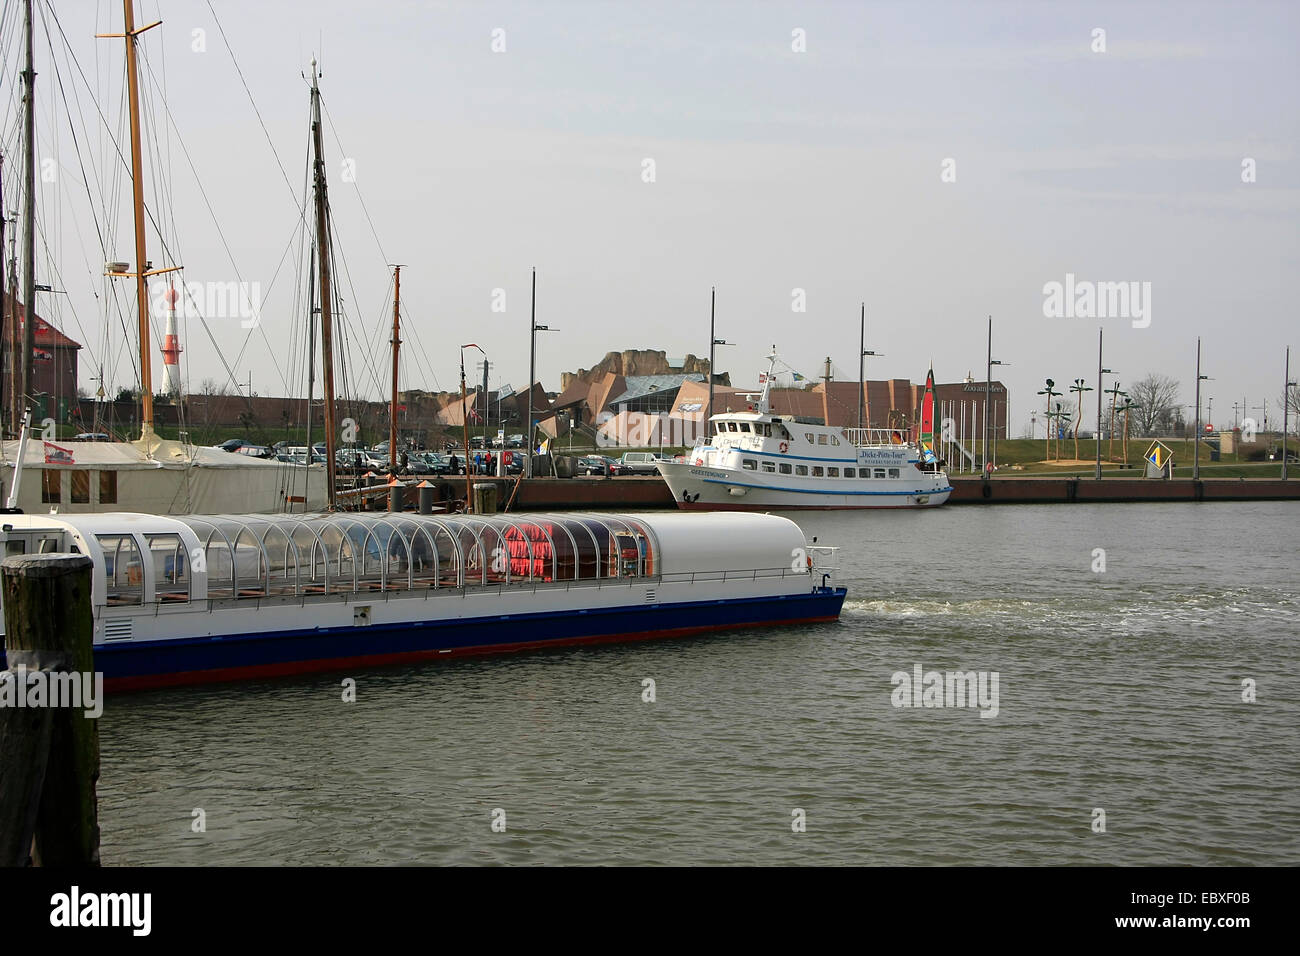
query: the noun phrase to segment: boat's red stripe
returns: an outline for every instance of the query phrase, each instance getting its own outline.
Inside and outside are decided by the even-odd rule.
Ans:
[[[105,689],[111,691],[127,691],[248,679],[290,676],[319,672],[400,664],[429,659],[484,655],[534,650],[555,647],[624,642],[662,638],[682,637],[723,630],[837,621],[837,614],[727,625],[708,625],[649,631],[518,642],[448,649],[436,649],[284,662],[279,663],[105,679]]]

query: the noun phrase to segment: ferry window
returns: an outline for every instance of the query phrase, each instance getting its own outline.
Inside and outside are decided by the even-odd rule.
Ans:
[[[742,468],[746,470],[756,470],[757,466],[756,460],[752,459],[742,459]]]
[[[82,470],[72,470],[70,474],[70,503],[75,504],[90,504],[90,472]]]
[[[874,468],[874,477],[878,479],[882,479],[886,477],[886,469],[882,468]]]
[[[823,466],[812,466],[812,476],[817,477],[823,477]]]
[[[817,444],[822,445],[826,445],[828,442],[828,436],[824,434],[817,435]]]
[[[770,425],[764,424],[755,426],[758,431],[765,437],[771,437],[771,432]]]
[[[855,467],[844,467],[844,477],[849,478],[853,478],[856,476]]]
[[[782,474],[787,474],[787,475],[792,473],[792,466],[788,463],[779,463],[779,472]]]
[[[776,466],[774,462],[768,461],[763,461],[761,470],[766,473],[776,473]]]
[[[889,468],[888,471],[888,477],[896,479],[900,477],[900,470],[897,468]]]
[[[795,474],[799,476],[808,476],[808,466],[804,465],[795,465]]]
[[[10,540],[6,542],[6,556],[24,555],[26,551],[26,543],[22,540]]]
[[[827,477],[839,477],[839,466],[827,466]]]
[[[42,470],[42,503],[59,503],[61,499],[60,492],[62,471],[47,468]]]
[[[808,443],[813,444],[815,440],[813,433],[805,433],[805,437]]]
[[[750,426],[748,422],[739,423],[739,429],[741,432],[748,433],[750,432]]]
[[[139,605],[143,603],[143,566],[140,553],[132,535],[97,535],[97,540],[103,552],[106,602],[110,606]]]
[[[730,432],[734,432],[739,431],[735,422],[728,422],[727,427]]]
[[[841,444],[840,439],[835,436],[831,436],[831,444],[837,446]]]
[[[190,577],[187,551],[179,535],[173,534],[155,534],[147,537],[154,570],[155,586],[155,601],[160,604],[171,603],[184,603],[190,600]]]
[[[116,504],[118,500],[117,473],[110,470],[99,471],[99,503],[104,504]]]
[[[726,423],[722,422],[714,422],[716,433],[720,434],[726,432]]]

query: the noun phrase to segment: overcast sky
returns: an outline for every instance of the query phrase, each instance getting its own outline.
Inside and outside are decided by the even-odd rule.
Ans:
[[[1300,345],[1296,312],[1300,11],[1296,3],[596,3],[253,2],[143,0],[136,22],[164,21],[145,36],[145,90],[165,177],[150,171],[145,194],[190,282],[259,282],[262,326],[249,332],[233,317],[208,323],[234,373],[262,395],[302,388],[302,224],[310,59],[321,59],[328,159],[353,373],[359,391],[377,397],[387,356],[391,262],[400,262],[408,334],[401,387],[455,389],[460,343],[477,341],[494,361],[494,382],[527,381],[529,270],[538,267],[538,321],[563,330],[538,337],[539,380],[555,390],[561,371],[590,366],[610,350],[649,348],[707,355],[710,286],[718,286],[717,336],[740,344],[720,351],[718,366],[738,384],[753,384],[773,343],[787,364],[815,377],[828,354],[846,379],[856,376],[859,302],[867,307],[868,378],[922,378],[931,360],[939,382],[983,377],[987,315],[1019,435],[1045,378],[1095,380],[1098,327],[1106,328],[1106,363],[1126,383],[1156,371],[1179,377],[1192,403],[1196,338],[1202,335],[1216,423],[1231,426],[1233,401],[1277,410],[1285,345]],[[38,193],[54,282],[69,293],[42,309],[83,345],[82,386],[102,357],[110,384],[128,385],[133,374],[120,317],[104,305],[101,253],[79,168],[90,163],[102,219],[116,259],[133,260],[126,178],[47,10],[37,20],[40,157],[54,157],[59,174]],[[92,36],[121,29],[120,2],[59,2],[58,19],[115,135],[122,134],[122,42]],[[1044,285],[1077,281],[1151,283],[1147,319],[1045,317]],[[16,198],[15,0],[5,0],[4,47],[5,210]],[[227,377],[209,336],[191,319],[183,328],[187,385]],[[78,161],[63,100],[71,104],[84,158]],[[154,266],[168,260],[150,230]]]

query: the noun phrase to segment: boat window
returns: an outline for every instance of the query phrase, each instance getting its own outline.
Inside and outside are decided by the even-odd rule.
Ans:
[[[269,567],[261,543],[249,528],[242,526],[234,544],[238,590],[237,597],[244,599],[265,597]]]
[[[874,478],[881,479],[886,478],[886,469],[882,468],[874,468]]]
[[[749,423],[745,422],[741,422],[739,425],[739,430],[745,433],[749,433],[751,429]]]
[[[117,472],[110,470],[99,471],[99,504],[116,504],[118,500],[117,493]]]
[[[742,459],[742,468],[746,470],[756,470],[757,466],[757,463],[755,459],[747,459]]]
[[[792,473],[792,466],[788,463],[779,463],[779,472],[782,474],[787,474],[787,475]]]
[[[737,424],[734,422],[728,422],[727,425],[729,431],[734,432],[738,431]]]
[[[841,444],[840,439],[835,436],[831,436],[831,444],[837,446]]]
[[[576,579],[593,579],[599,576],[598,541],[604,541],[596,537],[596,532],[588,522],[577,519],[565,520],[566,525],[571,531],[577,551],[577,560]]]
[[[90,472],[83,470],[72,470],[70,474],[70,503],[75,504],[90,504]]]
[[[554,525],[545,526],[532,522],[517,522],[506,530],[505,539],[509,559],[511,580],[550,582],[553,578],[553,569],[556,551],[552,541],[556,537]],[[558,537],[564,538],[562,531]]]
[[[824,475],[822,466],[812,466],[812,476],[817,477],[823,477]]]
[[[62,471],[50,468],[42,469],[42,503],[59,503],[61,499],[60,491]]]
[[[411,588],[428,588],[437,586],[437,564],[435,548],[428,529],[408,520],[397,523],[408,539]]]
[[[839,477],[839,467],[835,466],[827,466],[827,476],[835,478]]]
[[[287,532],[278,525],[270,525],[263,536],[263,543],[268,563],[268,594],[295,595],[298,589],[298,561],[297,552],[293,545]]]
[[[897,468],[889,468],[888,471],[888,477],[896,479],[900,477],[900,470]]]
[[[726,422],[715,422],[714,425],[716,433],[720,434],[726,432]]]
[[[776,473],[776,466],[774,462],[766,460],[762,462],[762,471],[766,473]]]
[[[191,580],[187,550],[179,534],[152,534],[147,537],[154,572],[155,602],[161,604],[189,602],[191,595]]]
[[[828,442],[828,436],[825,434],[819,434],[817,437],[817,444],[822,445],[826,445]]]
[[[805,437],[807,442],[811,444],[815,442],[815,438],[813,433],[805,433]]]
[[[139,605],[143,603],[143,564],[138,547],[132,535],[96,535],[97,540],[104,556],[104,566],[106,605],[113,606]]]
[[[455,588],[460,586],[461,557],[457,547],[457,538],[441,524],[432,536],[437,558],[437,586]]]
[[[854,467],[844,467],[844,477],[848,478],[852,478],[856,477],[856,472]]]
[[[26,542],[20,539],[16,540],[13,539],[6,541],[6,556],[11,556],[22,555],[26,553]]]
[[[804,465],[795,465],[795,474],[801,476],[808,476],[808,466]]]

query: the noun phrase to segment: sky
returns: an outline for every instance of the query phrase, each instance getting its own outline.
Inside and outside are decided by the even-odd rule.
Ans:
[[[1300,345],[1294,285],[1299,266],[1300,5],[1292,3],[596,3],[253,2],[141,0],[136,23],[164,22],[141,38],[146,125],[146,202],[162,229],[148,233],[154,266],[180,264],[199,290],[244,281],[261,298],[257,327],[244,329],[238,315],[182,320],[183,372],[188,389],[233,378],[263,396],[304,392],[309,64],[319,60],[349,388],[364,398],[386,394],[393,263],[402,263],[402,388],[458,389],[460,345],[474,341],[492,360],[492,381],[522,388],[529,374],[529,272],[537,268],[537,322],[559,330],[537,335],[538,379],[558,390],[560,372],[593,365],[612,349],[662,349],[672,358],[708,354],[710,289],[717,289],[718,368],[739,385],[754,384],[774,344],[784,364],[815,378],[829,355],[838,378],[856,378],[860,306],[866,307],[867,378],[984,377],[988,317],[1017,435],[1024,433],[1045,378],[1096,384],[1098,331],[1121,388],[1154,371],[1180,380],[1183,404],[1193,403],[1197,336],[1216,423],[1232,425],[1234,402],[1274,419],[1283,387],[1283,348]],[[38,310],[83,344],[81,385],[93,393],[97,365],[111,389],[133,383],[128,286],[102,277],[104,259],[133,260],[128,176],[113,143],[123,141],[123,41],[92,36],[121,30],[120,2],[39,2],[37,20],[38,153],[55,171],[36,191],[43,238],[37,273],[61,291]],[[5,0],[1,38],[5,212],[18,200],[17,2]],[[1144,313],[1045,315],[1046,286],[1136,282]]]

